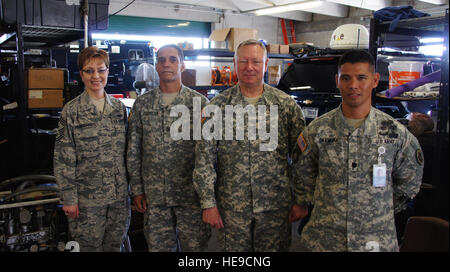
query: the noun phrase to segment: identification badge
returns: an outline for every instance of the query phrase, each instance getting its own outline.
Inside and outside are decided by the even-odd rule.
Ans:
[[[376,187],[382,187],[386,186],[386,164],[382,163],[384,164],[379,164],[373,165],[373,186]]]
[[[373,186],[376,187],[382,187],[386,186],[386,164],[382,163],[381,158],[381,157],[386,151],[386,149],[382,146],[381,145],[378,149],[378,164],[373,165]]]

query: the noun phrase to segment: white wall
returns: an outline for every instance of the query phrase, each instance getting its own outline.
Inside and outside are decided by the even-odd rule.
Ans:
[[[225,28],[229,27],[246,28],[252,28],[257,29],[258,33],[258,38],[265,40],[269,43],[282,43],[283,41],[281,31],[281,27],[278,18],[266,16],[258,16],[242,14],[238,14],[230,12],[226,12],[220,20],[220,22],[212,24],[212,30]]]
[[[226,28],[230,27],[243,28],[252,28],[257,29],[258,33],[258,39],[262,39],[267,41],[269,43],[274,43],[283,44],[283,39],[280,22],[278,18],[266,16],[256,16],[252,15],[238,14],[230,12],[226,12],[222,18],[221,18],[219,23],[212,23],[212,30]],[[282,65],[283,61],[278,59],[269,59],[269,65]]]

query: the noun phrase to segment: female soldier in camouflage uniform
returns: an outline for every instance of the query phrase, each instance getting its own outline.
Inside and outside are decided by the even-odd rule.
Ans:
[[[85,90],[82,94],[66,104],[62,111],[55,144],[54,159],[54,173],[61,191],[61,197],[63,204],[63,210],[69,219],[69,230],[73,239],[79,243],[81,251],[119,251],[123,240],[128,230],[130,214],[128,188],[125,165],[126,131],[126,110],[124,105],[118,100],[107,94],[104,89],[107,83],[109,62],[109,58],[106,52],[91,46],[83,50],[78,57],[78,65]]]

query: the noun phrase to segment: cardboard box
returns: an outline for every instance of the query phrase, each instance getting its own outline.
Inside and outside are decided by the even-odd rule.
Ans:
[[[28,108],[62,108],[63,104],[63,89],[29,89],[28,92]]]
[[[278,54],[279,52],[280,45],[278,44],[268,44],[266,48],[267,49],[267,53],[271,53]]]
[[[257,39],[257,30],[250,28],[227,28],[223,29],[219,29],[212,32],[209,38],[212,41],[221,42],[226,41],[227,47],[230,51],[234,51],[240,43],[248,39]]]
[[[194,69],[185,69],[182,73],[182,81],[183,85],[188,86],[196,86],[196,70]]]
[[[50,68],[31,68],[25,71],[25,84],[27,89],[64,89],[64,72],[62,69]]]
[[[279,81],[281,78],[281,65],[278,65],[274,66],[269,66],[268,68],[269,78],[268,83],[272,85],[278,85]]]
[[[281,54],[289,54],[289,45],[280,45],[279,52]]]

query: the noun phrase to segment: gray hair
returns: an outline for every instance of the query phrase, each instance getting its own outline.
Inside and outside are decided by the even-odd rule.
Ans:
[[[237,54],[240,48],[244,46],[251,45],[258,45],[263,49],[264,53],[264,57],[267,58],[267,51],[266,47],[263,42],[255,39],[249,39],[240,43],[237,48],[235,52],[234,57],[235,59],[237,56]]]

